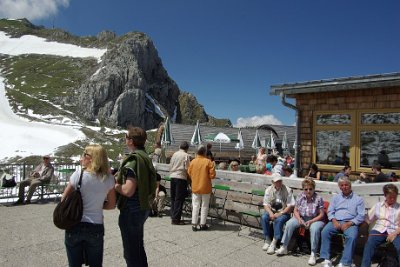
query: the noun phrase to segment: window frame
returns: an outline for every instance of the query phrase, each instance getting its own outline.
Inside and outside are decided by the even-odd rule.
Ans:
[[[312,162],[316,162],[316,153],[317,149],[316,142],[317,131],[341,131],[339,130],[350,131],[350,136],[349,163],[352,167],[352,170],[358,172],[370,172],[370,167],[361,167],[361,131],[400,131],[400,124],[361,124],[361,116],[365,113],[393,113],[400,112],[400,109],[362,109],[358,110],[325,111],[318,111],[314,112],[313,119],[312,142]],[[317,124],[317,116],[322,115],[332,115],[334,114],[348,114],[351,116],[351,120],[350,124],[320,125]],[[321,169],[336,171],[339,171],[344,167],[340,165],[318,164]],[[384,174],[389,171],[399,172],[399,169],[383,169]]]
[[[313,122],[314,125],[313,130],[313,139],[312,144],[313,142],[312,151],[312,162],[316,162],[316,153],[317,149],[316,142],[317,131],[350,131],[350,141],[349,143],[350,147],[349,151],[350,155],[349,160],[349,164],[352,166],[356,165],[353,156],[355,152],[354,146],[355,142],[353,132],[355,130],[354,127],[355,115],[356,117],[355,111],[349,110],[343,111],[319,111],[314,113]],[[351,118],[350,120],[350,124],[345,124],[323,125],[317,125],[317,116],[322,115],[333,115],[335,114],[349,114]],[[341,165],[318,164],[319,168],[324,169],[328,169],[336,171],[340,171],[344,167]]]

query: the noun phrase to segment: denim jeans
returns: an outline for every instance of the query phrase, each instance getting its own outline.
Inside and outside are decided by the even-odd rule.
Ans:
[[[65,243],[69,265],[70,267],[81,266],[84,262],[84,254],[87,263],[92,267],[102,266],[103,256],[104,234],[104,224],[95,224],[82,222],[70,229],[65,231]]]
[[[121,233],[124,253],[124,257],[128,267],[138,266],[139,267],[146,267],[148,266],[146,253],[144,247],[144,224],[150,214],[150,210],[140,210],[133,213],[129,208],[125,208],[120,211],[119,220],[119,225]]]
[[[352,258],[354,251],[358,234],[358,226],[351,226],[343,232],[345,238],[345,242],[342,257],[340,261],[343,265],[352,265]],[[331,240],[332,235],[338,233],[343,233],[334,227],[332,222],[329,222],[322,231],[321,235],[322,241],[320,253],[320,257],[324,259],[330,260],[330,256]],[[345,223],[345,221],[338,221],[341,225]]]
[[[315,253],[317,252],[320,239],[321,231],[322,230],[324,226],[324,222],[320,221],[316,221],[311,224],[310,229],[310,233],[311,251]],[[300,227],[300,225],[295,217],[292,217],[286,224],[285,229],[282,240],[283,245],[287,248],[294,231],[296,229]]]
[[[375,230],[371,230],[370,234],[378,234],[377,236],[369,235],[368,240],[364,248],[362,263],[361,267],[370,267],[371,265],[371,261],[374,255],[375,249],[381,244],[386,243],[387,233],[380,235],[381,233]],[[394,239],[393,244],[396,249],[399,262],[400,262],[400,237],[398,236]]]
[[[273,228],[273,236],[276,240],[280,240],[282,238],[283,232],[283,227],[286,222],[290,219],[290,215],[288,214],[283,214],[274,220],[272,224]],[[266,239],[267,238],[271,238],[271,229],[269,213],[265,212],[262,216],[261,220],[261,224],[263,229],[263,233]]]

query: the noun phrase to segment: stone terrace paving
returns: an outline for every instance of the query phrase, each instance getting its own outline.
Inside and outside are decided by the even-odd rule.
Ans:
[[[169,216],[165,216],[161,218],[149,218],[145,225],[145,244],[149,266],[227,266],[231,267],[238,266],[252,266],[295,267],[307,266],[308,255],[289,255],[281,258],[274,255],[269,255],[261,249],[263,242],[259,235],[251,235],[248,228],[242,230],[239,237],[237,233],[239,225],[227,222],[225,226],[221,222],[211,227],[209,231],[193,232],[190,225],[179,226],[171,225]],[[53,202],[18,206],[0,206],[0,266],[8,267],[12,266],[21,267],[28,266],[33,267],[38,266],[68,266],[64,243],[64,231],[60,230],[53,225],[52,218],[52,213],[55,207]],[[105,219],[105,232],[104,266],[126,266],[123,257],[121,237],[118,225],[118,210],[104,211]]]

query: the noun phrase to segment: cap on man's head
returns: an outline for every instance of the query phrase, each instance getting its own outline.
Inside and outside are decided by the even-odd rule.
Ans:
[[[282,181],[282,176],[277,173],[275,173],[271,176],[273,176],[272,182],[273,180],[273,182]]]

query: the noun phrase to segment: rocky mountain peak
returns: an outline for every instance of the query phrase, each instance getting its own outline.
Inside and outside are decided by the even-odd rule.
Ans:
[[[108,50],[103,57],[99,68],[78,90],[79,95],[77,101],[84,117],[90,120],[99,120],[107,125],[114,126],[125,126],[129,124],[133,124],[147,128],[154,128],[162,121],[164,116],[172,116],[176,112],[176,108],[180,91],[176,84],[168,75],[164,68],[152,41],[145,34],[139,33],[130,33],[120,38],[119,42],[114,43]]]
[[[143,33],[137,32],[131,32],[121,37],[111,45],[103,57],[99,68],[78,90],[78,102],[84,117],[90,120],[99,120],[106,125],[124,127],[129,124],[141,126],[147,129],[156,127],[168,116],[173,118],[180,123],[194,123],[198,120],[208,123],[209,119],[204,109],[193,95],[180,91],[177,85],[168,75],[153,43],[149,37]]]

